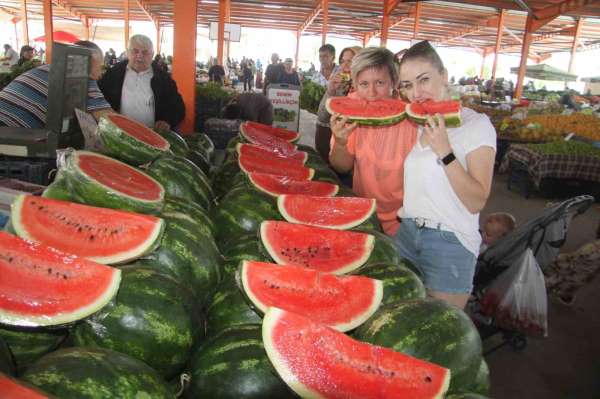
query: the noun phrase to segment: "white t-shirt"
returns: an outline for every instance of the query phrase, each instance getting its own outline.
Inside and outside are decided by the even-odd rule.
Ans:
[[[5,51],[4,55],[7,59],[6,61],[8,62],[10,66],[17,64],[19,59],[19,55],[14,49],[10,48],[6,51]]]
[[[154,127],[155,119],[155,101],[153,92],[150,83],[153,76],[153,71],[151,67],[147,70],[139,73],[135,71],[128,66],[126,72],[122,88],[122,95],[121,100],[120,113],[137,121],[151,128]]]
[[[404,162],[404,184],[405,190],[403,206],[398,213],[399,217],[410,218],[421,217],[443,225],[442,229],[455,233],[460,242],[477,257],[481,241],[481,236],[479,232],[479,213],[473,214],[465,207],[452,188],[442,165],[437,162],[437,156],[429,146],[423,147],[419,141],[423,131],[419,128],[417,142]],[[457,128],[448,128],[449,142],[459,163],[468,171],[466,159],[467,154],[483,146],[487,146],[496,149],[496,132],[488,117],[464,107],[461,114],[463,124]]]

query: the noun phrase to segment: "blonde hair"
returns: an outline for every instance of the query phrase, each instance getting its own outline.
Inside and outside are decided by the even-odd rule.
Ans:
[[[399,79],[399,73],[398,66],[394,58],[394,54],[388,49],[381,47],[367,47],[358,52],[352,60],[351,71],[352,80],[356,82],[358,74],[367,69],[373,68],[376,69],[387,69],[391,78],[393,87],[397,86]]]
[[[488,215],[486,219],[486,223],[496,223],[500,225],[505,228],[506,233],[513,231],[516,226],[516,221],[515,217],[511,214],[506,212],[495,212],[497,213],[492,213]]]

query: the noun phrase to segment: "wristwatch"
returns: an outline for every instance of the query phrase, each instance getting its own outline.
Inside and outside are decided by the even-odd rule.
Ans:
[[[450,153],[438,161],[440,161],[445,166],[446,166],[453,162],[456,158],[453,152],[450,152]]]

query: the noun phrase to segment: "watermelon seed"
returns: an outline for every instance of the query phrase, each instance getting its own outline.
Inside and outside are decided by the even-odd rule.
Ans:
[[[82,227],[80,227],[76,230],[81,233],[83,231]]]
[[[63,274],[63,278],[66,280],[67,279],[67,275],[65,274]]]
[[[52,268],[48,268],[47,270],[48,274],[52,274]]]
[[[428,383],[432,382],[432,378],[430,376],[426,376],[425,378],[425,382],[429,382]]]
[[[90,241],[93,241],[95,238],[94,234],[93,236],[92,234],[89,238]]]

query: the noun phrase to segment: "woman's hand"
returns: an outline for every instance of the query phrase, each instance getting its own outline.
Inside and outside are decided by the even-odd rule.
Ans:
[[[327,88],[327,93],[330,97],[331,96],[335,95],[337,91],[340,87],[342,83],[341,71],[339,71],[332,77],[331,77],[328,83]]]
[[[444,117],[440,114],[436,114],[435,119],[430,115],[427,116],[427,122],[424,127],[424,131],[430,146],[439,159],[441,159],[452,152],[452,149],[449,142],[447,130],[446,130]]]
[[[348,138],[352,132],[357,126],[357,123],[348,124],[348,117],[342,116],[337,113],[331,116],[330,121],[330,127],[336,143],[337,144],[345,146],[347,144]]]

